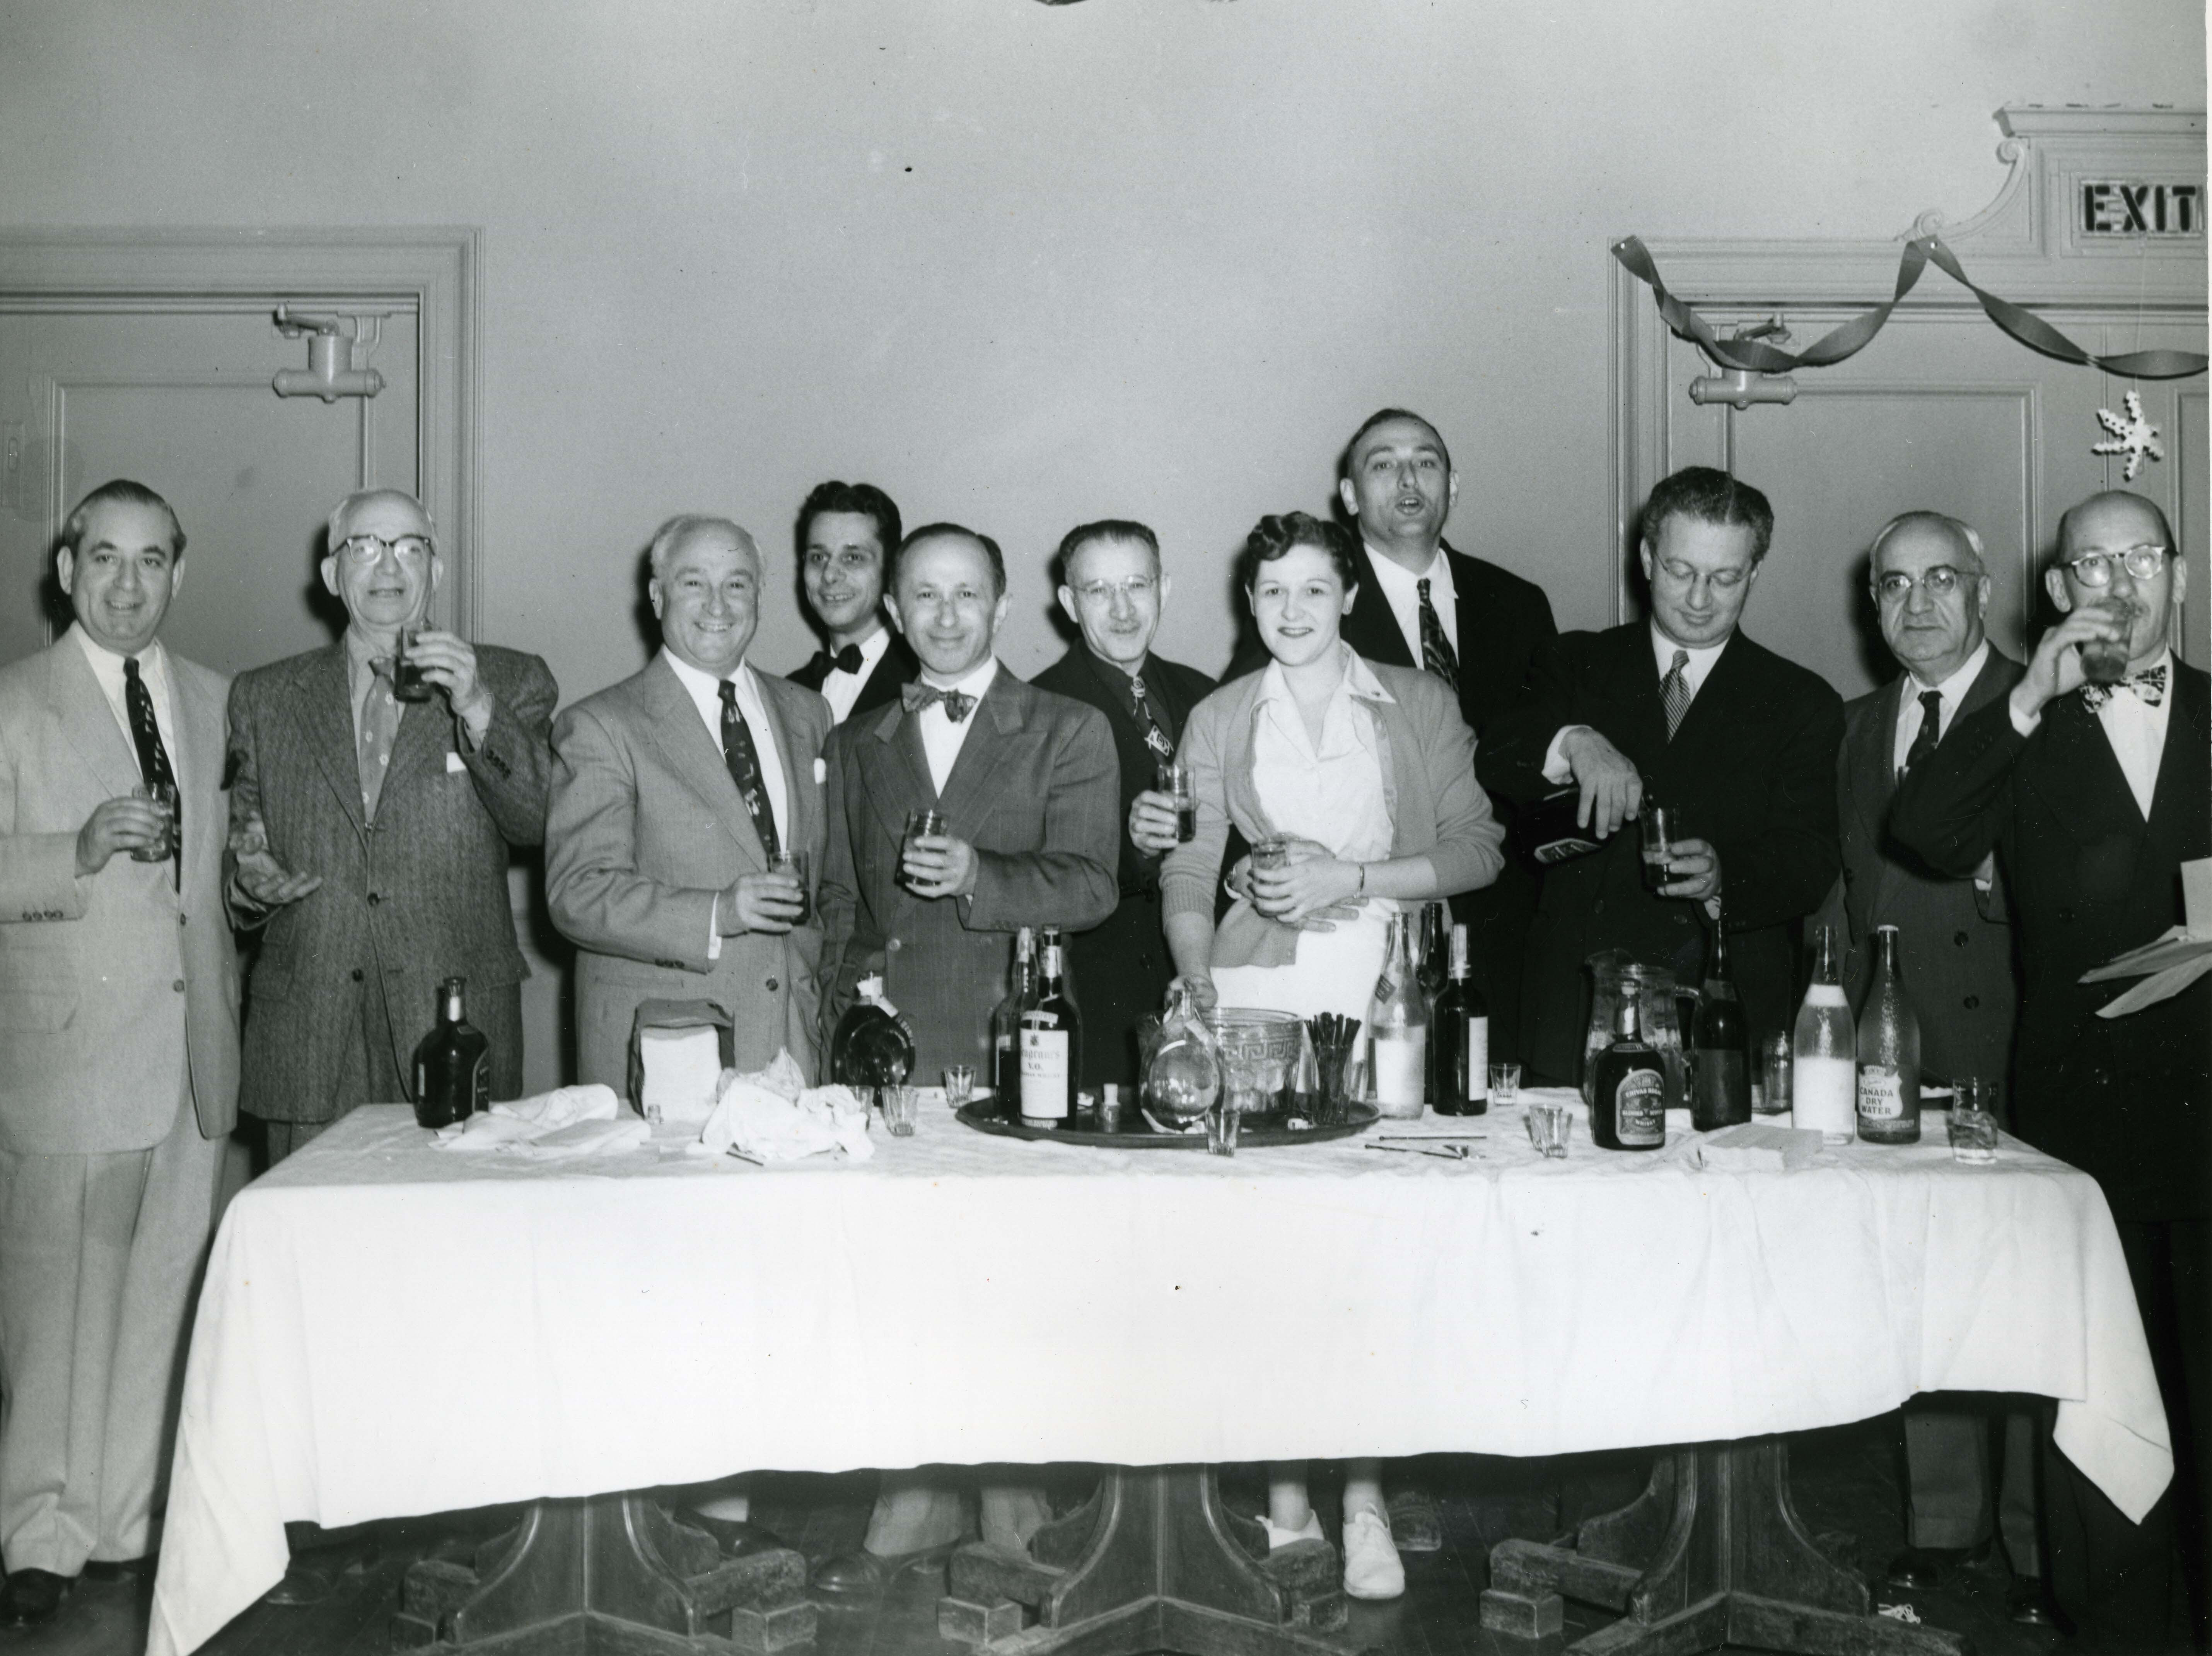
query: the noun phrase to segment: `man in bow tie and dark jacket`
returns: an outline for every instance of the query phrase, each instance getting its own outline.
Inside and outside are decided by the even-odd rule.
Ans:
[[[2172,1428],[2176,1482],[2136,1526],[2060,1454],[2045,1454],[2053,1580],[2062,1604],[2118,1649],[2171,1648],[2166,1621],[2172,1557],[2183,1559],[2197,1616],[2203,1616],[2207,1452],[2212,1446],[2212,979],[2201,978],[2172,997],[2113,1020],[2098,1016],[2118,986],[2079,982],[2083,972],[2152,941],[2181,920],[2180,865],[2211,855],[2212,680],[2181,661],[2172,643],[2188,574],[2164,514],[2150,501],[2112,490],[2075,505],[2061,521],[2059,557],[2045,579],[2062,619],[2045,635],[2011,692],[1967,716],[1901,784],[1890,816],[1893,835],[1941,872],[1964,876],[1993,849],[2011,895],[2024,978],[2014,1059],[2014,1126],[2023,1138],[2096,1178],[2117,1221]],[[2090,682],[2093,667],[2118,682]]]
[[[882,604],[887,557],[902,539],[898,507],[874,485],[832,480],[811,490],[795,521],[795,539],[805,601],[826,634],[827,644],[788,679],[824,697],[835,723],[891,702],[918,672],[918,662],[906,641],[886,624]]]
[[[1119,760],[1121,823],[1127,825],[1139,795],[1153,792],[1152,809],[1162,810],[1157,769],[1173,757],[1187,714],[1215,685],[1199,671],[1152,654],[1150,647],[1172,584],[1162,570],[1157,537],[1141,523],[1110,520],[1079,526],[1063,539],[1057,557],[1062,578],[1056,596],[1081,636],[1060,660],[1032,679],[1034,685],[1098,709],[1111,729]],[[1081,1086],[1095,1091],[1111,1081],[1133,1099],[1137,1075],[1135,1030],[1146,1014],[1158,1011],[1174,971],[1164,939],[1159,894],[1159,855],[1139,846],[1125,829],[1120,837],[1119,904],[1103,923],[1072,939],[1071,987],[1085,1020]],[[1173,833],[1172,804],[1164,806],[1168,834]]]

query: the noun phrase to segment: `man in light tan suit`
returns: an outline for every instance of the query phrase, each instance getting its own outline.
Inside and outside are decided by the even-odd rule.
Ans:
[[[226,678],[164,650],[156,636],[180,581],[185,537],[170,507],[143,484],[118,480],[89,494],[68,520],[56,566],[77,622],[50,648],[0,670],[0,1362],[6,1397],[0,1419],[0,1552],[9,1570],[0,1626],[50,1621],[81,1571],[107,1578],[134,1573],[145,1556],[167,1399],[193,1282],[211,1226],[222,1142],[234,1124],[239,1072],[238,970],[222,894],[228,812],[223,771]],[[175,852],[149,861],[168,824],[134,788],[160,780],[176,787]]]
[[[553,734],[556,764],[547,831],[547,890],[553,922],[580,949],[577,975],[580,1079],[626,1090],[628,1048],[635,1008],[646,998],[713,999],[735,1018],[735,1063],[741,1071],[760,1068],[787,1046],[811,1079],[817,1072],[814,1032],[822,935],[799,879],[769,866],[776,849],[805,852],[810,875],[819,868],[823,839],[820,753],[831,719],[819,695],[747,666],[763,584],[763,560],[750,535],[727,520],[686,515],[665,525],[652,544],[650,594],[665,647],[641,672],[564,711]]]

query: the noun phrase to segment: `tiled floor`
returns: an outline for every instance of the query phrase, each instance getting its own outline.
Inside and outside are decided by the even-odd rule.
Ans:
[[[1346,1647],[1387,1656],[1519,1656],[1529,1647],[1493,1639],[1479,1628],[1476,1611],[1490,1545],[1510,1536],[1547,1537],[1560,1529],[1559,1480],[1538,1464],[1450,1457],[1427,1464],[1428,1481],[1443,1499],[1447,1542],[1442,1553],[1407,1558],[1408,1593],[1389,1604],[1353,1604]],[[1800,1513],[1813,1531],[1856,1534],[1860,1566],[1878,1568],[1902,1544],[1894,1416],[1800,1438],[1794,1450],[1793,1483]],[[388,1648],[388,1623],[410,1549],[426,1544],[426,1531],[393,1525],[381,1562],[347,1578],[327,1602],[308,1608],[257,1607],[243,1615],[205,1649],[212,1656],[379,1656]],[[81,1586],[51,1627],[0,1637],[0,1650],[39,1656],[137,1656],[144,1648],[149,1585]],[[1911,1601],[1926,1622],[1967,1634],[1982,1656],[2155,1656],[2155,1653],[2114,1652],[2013,1626],[2003,1619],[2005,1578],[1994,1564]],[[938,1640],[933,1585],[910,1576],[872,1609],[823,1610],[817,1636],[817,1656],[960,1656],[965,1648]],[[855,1545],[866,1519],[866,1483],[855,1480],[806,1479],[768,1486],[757,1504],[757,1516],[816,1559]],[[1231,1473],[1225,1483],[1232,1505],[1257,1506],[1255,1476]],[[1602,1624],[1602,1616],[1569,1605],[1569,1639]],[[1595,1475],[1565,1487],[1601,1490],[1609,1478]]]

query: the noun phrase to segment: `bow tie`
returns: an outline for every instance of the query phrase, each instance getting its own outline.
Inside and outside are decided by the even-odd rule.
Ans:
[[[2157,707],[2162,703],[2167,680],[2166,663],[2163,662],[2115,684],[2084,684],[2080,690],[2083,703],[2093,712],[2098,710],[2118,691],[2124,689],[2130,691],[2148,707]]]
[[[857,677],[865,661],[860,646],[848,643],[833,655],[825,651],[817,651],[816,655],[830,667]]]
[[[908,714],[917,714],[934,703],[943,702],[947,719],[956,724],[963,722],[978,701],[975,696],[956,690],[941,689],[916,680],[902,686],[901,697],[903,708]]]

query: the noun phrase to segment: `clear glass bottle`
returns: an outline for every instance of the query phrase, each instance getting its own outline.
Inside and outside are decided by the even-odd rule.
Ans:
[[[1860,1139],[1872,1142],[1896,1144],[1916,1142],[1920,1139],[1920,1034],[1916,1014],[1902,985],[1898,961],[1899,931],[1893,924],[1875,928],[1876,960],[1874,973],[1858,1013],[1856,1048],[1857,1067],[1856,1126]]]
[[[1431,1008],[1431,1046],[1432,1062],[1431,1103],[1439,1114],[1476,1116],[1486,1113],[1488,1100],[1488,1008],[1486,996],[1469,980],[1468,939],[1466,926],[1455,923],[1450,928],[1448,977]]]
[[[1820,928],[1815,967],[1795,1026],[1791,1069],[1793,1125],[1821,1131],[1826,1144],[1848,1144],[1855,1137],[1856,1079],[1856,1023],[1838,978],[1835,940],[1831,928]]]
[[[991,1018],[993,1111],[1000,1115],[1018,1103],[1020,1090],[1020,1060],[1019,1040],[1022,1014],[1034,1003],[1036,993],[1036,947],[1035,932],[1029,927],[1021,927],[1016,935],[1010,990],[994,1008]]]
[[[1403,910],[1392,913],[1384,961],[1368,1009],[1369,1073],[1376,1105],[1383,1117],[1414,1120],[1422,1116],[1427,1085],[1428,1008],[1418,982],[1409,916]]]
[[[439,984],[439,1020],[416,1047],[413,1056],[416,1115],[420,1126],[441,1128],[489,1108],[489,1038],[465,1020],[465,978],[453,976]]]
[[[1056,928],[1046,929],[1036,998],[1021,1016],[1019,1112],[1024,1126],[1054,1129],[1073,1128],[1076,1123],[1076,1087],[1080,1073],[1081,1018],[1065,981],[1064,953]]]

